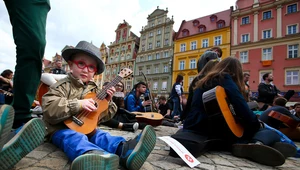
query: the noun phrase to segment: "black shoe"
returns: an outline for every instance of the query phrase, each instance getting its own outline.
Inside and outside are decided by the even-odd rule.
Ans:
[[[122,130],[133,132],[136,132],[137,131],[139,127],[139,123],[135,122],[136,123],[123,123]]]
[[[152,126],[148,125],[143,130],[140,134],[133,139],[130,140],[126,142],[124,142],[122,150],[120,157],[120,165],[124,167],[125,168],[132,170],[139,170],[142,166],[153,149],[155,145],[156,141],[156,135],[154,130]]]
[[[283,154],[282,154],[277,150],[271,147],[265,145],[259,144],[255,144],[249,143],[251,144],[234,144],[232,147],[232,153],[233,155],[238,157],[247,158],[253,161],[264,165],[273,166],[279,166],[285,163],[285,158]]]
[[[277,150],[285,156],[285,158],[290,157],[292,157],[296,155],[297,151],[296,147],[288,143],[278,142],[275,143],[275,144],[271,146],[273,148]]]

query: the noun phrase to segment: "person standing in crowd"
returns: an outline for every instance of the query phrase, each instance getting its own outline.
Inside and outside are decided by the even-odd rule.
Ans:
[[[66,71],[62,69],[62,59],[61,58],[57,58],[55,61],[55,68],[50,71],[50,73],[55,74],[66,74]]]
[[[83,99],[88,93],[93,92],[97,93],[101,90],[93,80],[93,76],[100,74],[104,71],[105,66],[101,58],[100,50],[92,44],[85,41],[80,41],[75,48],[69,49],[65,49],[62,53],[62,55],[69,65],[71,71],[66,78],[60,80],[50,88],[48,92],[44,95],[42,101],[43,113],[43,119],[47,127],[48,137],[53,144],[64,151],[69,159],[72,162],[71,169],[103,169],[103,167],[108,167],[111,169],[117,169],[119,164],[127,169],[136,170],[140,169],[155,146],[156,139],[156,135],[152,126],[146,126],[140,134],[133,139],[126,141],[122,136],[112,136],[107,132],[101,130],[95,127],[94,131],[88,134],[83,134],[69,128],[64,124],[64,120],[71,119],[71,117],[80,113],[86,113],[96,111],[98,107],[105,107],[95,105],[95,100],[91,98]],[[105,100],[110,101],[115,90],[115,87],[105,88],[106,96]]]
[[[265,110],[269,107],[267,106],[272,106],[273,100],[274,102],[275,97],[280,96],[282,96],[276,86],[272,83],[273,81],[273,76],[271,73],[268,73],[264,74],[262,78],[263,78],[264,82],[260,83],[258,87],[258,96],[257,101],[266,104],[260,109]]]
[[[243,76],[244,76],[245,90],[245,95],[248,103],[251,99],[252,93],[251,92],[249,82],[250,74],[248,73],[244,73]]]
[[[170,100],[172,100],[173,105],[172,109],[173,108],[171,115],[172,120],[173,119],[177,119],[180,118],[182,110],[182,106],[183,98],[182,99],[183,91],[182,84],[183,80],[183,76],[181,75],[177,75],[176,81],[173,85],[170,95]]]
[[[145,108],[144,107],[149,105],[152,103],[151,100],[142,101],[140,98],[140,96],[146,92],[147,88],[147,87],[146,83],[142,82],[138,82],[140,83],[135,84],[131,92],[126,96],[124,100],[125,108],[127,110],[130,112],[145,112]]]
[[[45,128],[42,120],[35,118],[32,119],[30,111],[40,80],[42,69],[42,58],[44,57],[44,53],[46,42],[45,36],[46,34],[46,23],[47,15],[50,9],[50,4],[49,0],[24,0],[20,1],[16,0],[4,0],[9,16],[13,32],[14,42],[16,45],[16,63],[13,81],[14,95],[12,106],[6,105],[1,105],[0,116],[2,130],[0,132],[0,169],[11,169],[14,165],[43,141],[45,133]],[[11,130],[12,126],[15,128],[19,128],[17,135],[13,138],[3,147],[3,144],[8,141],[7,136]]]

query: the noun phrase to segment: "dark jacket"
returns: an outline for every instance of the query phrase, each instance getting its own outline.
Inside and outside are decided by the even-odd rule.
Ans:
[[[194,91],[190,112],[189,113],[185,120],[183,128],[185,131],[189,131],[197,133],[201,135],[210,137],[215,136],[215,137],[226,136],[228,131],[228,127],[224,126],[225,120],[220,121],[210,120],[204,106],[202,97],[203,93],[219,85],[223,87],[227,95],[229,101],[233,106],[236,114],[245,131],[244,132],[243,138],[251,139],[254,134],[259,130],[260,124],[256,116],[249,108],[246,101],[235,83],[232,79],[230,75],[227,74],[221,82],[213,81],[211,87],[205,87],[204,89],[198,88]]]
[[[258,96],[257,100],[258,102],[262,102],[267,104],[272,105],[274,99],[280,91],[277,89],[275,85],[268,84],[262,83],[260,83],[258,87]]]
[[[61,69],[55,68],[56,69],[52,69],[50,72],[50,73],[55,74],[67,74],[66,71]]]

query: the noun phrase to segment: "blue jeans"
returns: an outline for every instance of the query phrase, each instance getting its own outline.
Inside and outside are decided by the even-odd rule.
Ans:
[[[112,136],[108,133],[101,130],[97,130],[93,137],[88,138],[86,135],[82,134],[70,129],[63,129],[65,130],[60,130],[54,133],[52,137],[52,143],[56,146],[64,151],[69,159],[72,161],[77,157],[89,151],[93,150],[97,150],[101,151],[105,153],[110,153],[115,154],[120,143],[126,140],[123,137],[119,136]]]
[[[173,109],[171,115],[172,119],[174,116],[180,116],[181,115],[180,102],[179,98],[175,97],[173,98],[172,99],[173,105]]]

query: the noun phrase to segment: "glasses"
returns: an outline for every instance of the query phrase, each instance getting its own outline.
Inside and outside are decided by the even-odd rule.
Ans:
[[[123,86],[118,84],[117,83],[116,87],[121,88],[123,88]]]
[[[78,60],[80,61],[72,60],[74,61],[72,62],[76,64],[78,68],[82,69],[87,68],[89,73],[90,71],[92,73],[93,72],[97,72],[97,70],[96,66],[92,65],[94,64],[87,65],[84,61]]]

